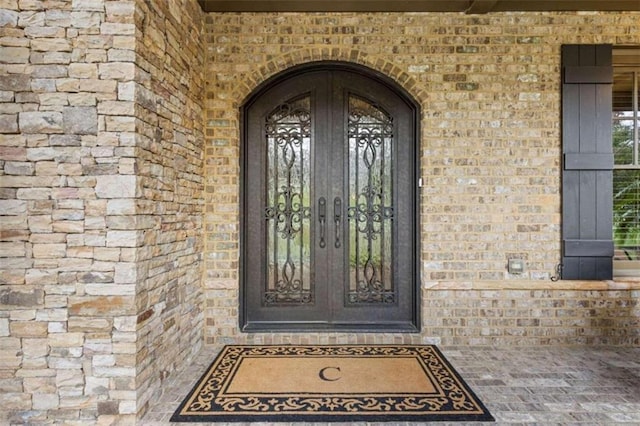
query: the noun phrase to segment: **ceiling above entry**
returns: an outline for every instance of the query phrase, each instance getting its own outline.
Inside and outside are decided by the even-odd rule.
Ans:
[[[640,11],[640,0],[198,0],[204,12],[463,12],[469,14],[484,14],[493,12],[538,11]]]

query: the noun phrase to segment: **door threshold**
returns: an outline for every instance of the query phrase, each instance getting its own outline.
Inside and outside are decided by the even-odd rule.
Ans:
[[[325,323],[320,323],[249,323],[244,325],[241,329],[242,332],[249,333],[272,332],[291,332],[295,333],[316,332],[347,332],[370,333],[419,333],[420,329],[413,323],[391,323],[383,324],[361,323],[355,324]]]

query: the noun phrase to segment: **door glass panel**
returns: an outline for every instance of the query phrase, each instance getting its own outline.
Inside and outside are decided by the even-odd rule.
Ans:
[[[349,229],[349,274],[346,291],[347,305],[395,303],[397,297],[393,282],[392,260],[393,246],[392,234],[393,210],[392,176],[393,150],[393,119],[375,105],[362,98],[350,95],[348,104],[349,182],[348,207]]]
[[[265,219],[267,223],[267,278],[263,295],[263,306],[287,305],[314,304],[314,291],[311,279],[311,245],[310,224],[311,210],[310,206],[311,144],[310,96],[305,96],[281,105],[266,117],[265,127],[267,148],[267,199],[265,211]]]

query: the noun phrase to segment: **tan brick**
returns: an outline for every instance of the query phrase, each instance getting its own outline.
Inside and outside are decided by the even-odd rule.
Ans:
[[[102,34],[109,35],[131,35],[135,34],[135,25],[127,23],[119,23],[105,22],[100,26],[100,30]]]
[[[0,337],[7,337],[10,335],[9,326],[9,322],[8,318],[0,318]]]
[[[98,65],[89,63],[71,63],[68,70],[70,78],[87,79],[98,79]]]
[[[109,333],[112,328],[112,323],[110,320],[103,318],[88,318],[84,317],[80,318],[71,317],[68,322],[68,327],[70,332],[98,332]]]
[[[44,188],[26,188],[18,190],[16,195],[18,199],[29,200],[46,200],[50,199],[51,193],[51,189],[42,187]]]
[[[31,285],[57,284],[57,273],[54,271],[46,270],[30,269],[25,273],[26,284]]]
[[[56,380],[56,384],[58,388],[65,387],[82,387],[84,383],[84,376],[82,370],[78,370],[60,369],[61,370],[54,371]]]
[[[54,410],[60,407],[60,397],[56,392],[48,393],[38,393],[33,394],[33,410]]]
[[[108,93],[113,93],[117,86],[117,82],[112,80],[104,80],[98,79],[88,78],[86,79],[79,79],[79,90],[83,92]]]
[[[35,168],[33,163],[23,162],[5,162],[4,172],[9,175],[22,175],[29,176],[35,174]]]
[[[35,164],[36,174],[41,176],[46,175],[58,175],[58,163],[51,161],[52,162],[46,161],[41,161]]]
[[[19,64],[24,64],[29,62],[30,52],[29,48],[23,47],[3,47],[2,50],[3,54],[0,58],[0,63]]]
[[[31,49],[35,51],[42,51],[46,52],[59,51],[64,51],[71,52],[71,45],[69,40],[65,39],[35,39],[31,41]]]
[[[25,321],[14,321],[10,323],[10,331],[12,336],[24,338],[35,337],[47,337],[47,322]]]
[[[138,193],[137,189],[138,183],[136,176],[132,175],[114,175],[112,176],[98,176],[96,179],[96,195],[101,198],[115,199],[124,198],[134,198]]]
[[[66,253],[66,244],[33,244],[33,254],[34,258],[61,258],[65,257]]]
[[[0,148],[0,152],[5,160],[6,161],[23,161],[27,159],[26,155],[27,151],[25,147],[19,147],[8,146]]]
[[[135,120],[133,117],[115,116],[109,116],[105,118],[106,129],[110,132],[134,132],[136,127],[135,126]]]
[[[26,248],[24,243],[16,242],[0,242],[0,257],[22,257],[26,255]]]
[[[20,200],[0,200],[0,211],[2,211],[4,215],[21,215],[27,212],[27,202]]]
[[[91,316],[98,317],[106,315],[110,315],[119,316],[129,314],[135,309],[135,305],[131,303],[135,298],[128,296],[94,296],[88,297],[74,296],[69,298],[69,316]]]
[[[104,101],[98,103],[98,111],[100,114],[111,115],[118,115],[123,116],[130,115],[134,115],[134,103],[126,101]]]
[[[106,80],[133,80],[135,76],[135,65],[132,63],[123,62],[119,63],[109,63],[99,64],[99,75],[101,79]]]
[[[25,35],[29,37],[36,38],[44,37],[59,38],[65,38],[66,32],[64,28],[57,27],[35,26],[29,26],[24,29]]]
[[[136,42],[136,38],[132,36],[125,36],[115,35],[113,38],[113,47],[117,49],[122,49],[135,50]]]
[[[5,393],[0,395],[0,405],[6,410],[27,410],[31,408],[32,400],[32,395],[25,393]]]
[[[23,381],[25,391],[29,393],[41,393],[52,394],[56,392],[56,386],[54,377],[35,377],[31,378],[25,378]]]
[[[71,20],[74,28],[95,28],[99,27],[103,18],[102,14],[93,12],[77,12],[73,11],[71,15]]]
[[[18,114],[0,114],[0,133],[18,133]]]
[[[107,238],[106,242],[108,247],[138,247],[142,245],[144,236],[142,232],[133,230],[134,231],[124,230],[114,230],[107,232]]]
[[[77,347],[81,347],[84,341],[84,334],[79,332],[68,332],[66,333],[52,333],[48,335],[47,344],[53,348],[62,348]]]

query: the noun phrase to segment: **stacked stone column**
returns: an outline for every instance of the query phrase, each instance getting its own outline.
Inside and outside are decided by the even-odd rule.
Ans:
[[[0,422],[90,422],[139,416],[179,360],[191,356],[200,345],[201,304],[198,287],[201,273],[200,204],[202,154],[201,91],[202,60],[198,42],[202,16],[195,1],[159,2],[150,10],[144,1],[70,0],[52,1],[0,0],[0,274]],[[192,44],[183,55],[154,73],[148,71],[147,39],[159,37]],[[189,120],[149,121],[150,99],[156,109],[166,108],[173,114],[183,113]],[[150,32],[148,22],[175,22],[182,13],[185,27],[176,26],[170,35]],[[159,82],[181,75],[182,79],[169,96]],[[151,144],[152,157],[147,156],[149,125],[162,130]],[[157,53],[163,62],[177,51]]]

